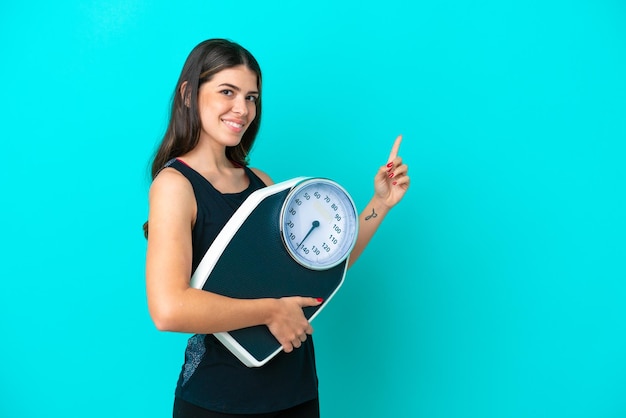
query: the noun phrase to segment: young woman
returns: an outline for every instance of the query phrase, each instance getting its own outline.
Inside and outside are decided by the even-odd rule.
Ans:
[[[185,63],[175,89],[169,125],[153,162],[148,221],[144,227],[148,242],[146,268],[148,307],[152,318],[158,330],[191,333],[175,394],[174,417],[226,417],[240,414],[268,417],[319,417],[316,369],[312,339],[313,330],[303,313],[303,307],[320,305],[321,300],[310,297],[291,297],[248,300],[234,299],[190,287],[190,277],[214,239],[233,213],[252,192],[273,183],[266,173],[248,167],[247,157],[260,126],[262,86],[261,70],[255,58],[239,45],[223,39],[213,39],[202,42],[193,49]],[[374,196],[361,215],[357,243],[350,257],[350,265],[357,259],[390,209],[402,199],[409,185],[408,168],[397,154],[402,139],[398,136],[384,166],[380,167],[374,179]],[[216,340],[212,334],[256,325],[266,325],[285,350],[261,368],[247,368]]]

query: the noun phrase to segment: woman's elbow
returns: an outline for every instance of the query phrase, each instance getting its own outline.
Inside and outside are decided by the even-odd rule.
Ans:
[[[161,331],[168,332],[178,331],[176,309],[169,304],[163,303],[157,304],[149,304],[149,310],[150,316],[157,330]]]

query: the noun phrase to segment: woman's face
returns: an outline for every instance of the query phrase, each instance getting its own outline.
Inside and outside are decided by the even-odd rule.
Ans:
[[[200,140],[208,140],[223,146],[236,146],[241,140],[245,132],[256,116],[256,102],[259,97],[256,74],[245,66],[242,65],[226,69],[215,74],[212,79],[200,86],[198,101],[200,118],[202,127],[200,136]]]

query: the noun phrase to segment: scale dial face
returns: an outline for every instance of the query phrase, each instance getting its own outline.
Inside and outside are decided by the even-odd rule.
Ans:
[[[288,253],[300,264],[310,269],[317,270],[323,270],[331,268],[343,262],[349,255],[355,245],[358,229],[358,216],[354,203],[348,193],[340,186],[331,180],[319,178],[312,178],[303,181],[294,186],[285,199],[281,212],[280,222],[282,238]]]

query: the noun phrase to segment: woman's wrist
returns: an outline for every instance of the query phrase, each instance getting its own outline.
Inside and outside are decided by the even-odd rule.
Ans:
[[[379,215],[385,216],[390,210],[393,206],[388,205],[385,199],[375,194],[374,194],[368,206],[373,208],[375,212]]]
[[[261,324],[268,326],[273,321],[276,314],[277,307],[276,303],[277,299],[271,298],[264,298],[262,299],[257,299],[258,307],[261,319],[262,319]]]

